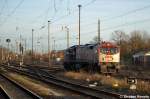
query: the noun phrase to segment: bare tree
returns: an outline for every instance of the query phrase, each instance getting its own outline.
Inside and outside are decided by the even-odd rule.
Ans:
[[[91,41],[88,43],[94,44],[98,43],[98,36],[95,36],[92,41]],[[100,39],[101,41],[103,40],[101,39]]]
[[[125,32],[120,30],[117,30],[112,33],[112,38],[111,39],[115,42],[117,43],[115,44],[121,45],[121,43],[126,41],[130,38],[129,37],[126,33],[125,35]]]
[[[146,34],[141,31],[132,31],[130,37],[129,43],[131,50],[132,54],[133,53],[137,51],[144,50],[144,49],[146,45],[146,40],[147,40],[145,36],[144,38],[144,34]]]

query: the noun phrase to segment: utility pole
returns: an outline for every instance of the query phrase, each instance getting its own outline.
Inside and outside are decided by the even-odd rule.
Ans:
[[[22,42],[22,38],[20,33],[20,46]],[[21,52],[20,50],[20,54],[21,56]]]
[[[81,5],[78,5],[79,11],[79,44],[78,44],[80,47],[80,13]]]
[[[0,45],[1,51],[1,59],[0,64],[2,61],[2,45]],[[1,44],[1,40],[0,38],[0,42]]]
[[[50,66],[50,28],[49,30],[50,26],[50,21],[48,21],[48,66]]]
[[[27,40],[28,39],[24,39],[25,43],[25,52],[26,52]]]
[[[33,61],[33,37],[34,29],[32,29],[32,63]]]
[[[69,29],[66,25],[65,27],[67,31],[67,48],[69,48]]]
[[[10,53],[9,52],[10,48],[9,50],[9,43],[12,41],[10,39],[6,39],[7,44],[8,42],[7,48],[8,46],[8,53],[7,60],[9,66]]]
[[[98,43],[100,43],[100,20],[98,18]]]

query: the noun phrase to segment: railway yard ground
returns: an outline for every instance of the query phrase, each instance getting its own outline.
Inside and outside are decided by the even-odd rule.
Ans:
[[[43,82],[36,79],[32,78],[28,76],[13,72],[8,71],[4,71],[6,72],[3,72],[3,76],[4,74],[7,78],[8,77],[13,80],[20,84],[29,90],[32,91],[42,97],[44,97],[44,99],[47,98],[45,99],[54,98],[54,99],[57,98],[55,99],[59,98],[57,99],[64,97],[68,97],[77,99],[78,98],[86,98],[83,96],[84,97],[80,96],[79,95],[79,94],[69,90],[69,91],[62,88],[58,86],[56,86],[52,84],[47,84]],[[0,83],[1,87],[5,89],[8,94],[15,99],[20,99],[22,98],[17,98],[19,97],[23,97],[20,95],[19,94],[16,98],[16,94],[20,92],[19,91],[17,92],[15,88],[13,91],[13,93],[11,89],[13,89],[13,86],[10,86],[12,87],[6,85],[5,83],[1,82]],[[26,95],[25,97],[24,95],[25,99],[29,99]],[[2,79],[1,80],[2,82]]]
[[[46,66],[44,67],[42,67],[41,63],[40,66],[39,66],[35,64],[35,65],[29,67],[29,65],[21,67],[17,66],[2,66],[1,71],[4,75],[14,80],[23,86],[42,97],[49,97],[51,96],[64,97],[68,96],[75,97],[75,99],[79,99],[79,97],[85,99],[87,98],[92,99],[90,98],[94,99],[95,98],[85,95],[80,95],[82,94],[76,91],[70,90],[68,90],[68,89],[61,86],[61,87],[54,84],[46,83],[45,81],[41,80],[35,78],[22,73],[16,72],[12,70],[11,69],[17,69],[18,72],[20,70],[25,72],[29,70],[31,72],[35,71],[34,72],[38,73],[39,76],[42,77],[42,75],[45,75],[49,74],[49,76],[54,76],[54,78],[56,78],[60,80],[65,81],[76,84],[82,86],[97,90],[100,94],[102,90],[103,91],[108,92],[112,94],[120,95],[119,98],[126,98],[132,96],[137,96],[142,98],[149,99],[150,97],[150,81],[148,80],[137,79],[136,89],[132,90],[130,90],[130,84],[127,83],[127,76],[129,75],[123,75],[123,72],[116,75],[107,75],[107,76],[103,74],[90,74],[82,71],[78,72],[68,72],[63,70],[62,67],[58,69],[58,66],[53,66],[53,69]],[[102,99],[106,99],[106,97],[102,95]],[[0,85],[4,88],[2,83],[0,81]],[[121,70],[125,72],[127,70]],[[110,97],[107,97],[107,99],[110,99]],[[8,68],[8,67],[12,68],[10,69]],[[6,90],[10,90],[8,89],[6,88]],[[15,98],[13,99],[17,99],[19,98]],[[67,99],[69,98],[65,98],[63,99]],[[44,80],[44,76],[43,77]]]

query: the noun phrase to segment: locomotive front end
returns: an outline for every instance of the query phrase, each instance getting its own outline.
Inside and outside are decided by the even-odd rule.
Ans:
[[[99,64],[101,68],[101,72],[115,72],[117,71],[118,73],[118,69],[121,67],[119,66],[120,60],[120,50],[118,46],[109,42],[102,42],[104,43],[100,44],[100,46],[98,50],[99,54]]]

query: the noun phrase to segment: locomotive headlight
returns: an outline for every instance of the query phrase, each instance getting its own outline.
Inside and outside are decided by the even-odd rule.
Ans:
[[[104,62],[104,57],[102,59]]]
[[[95,50],[95,53],[97,53],[97,50]]]

